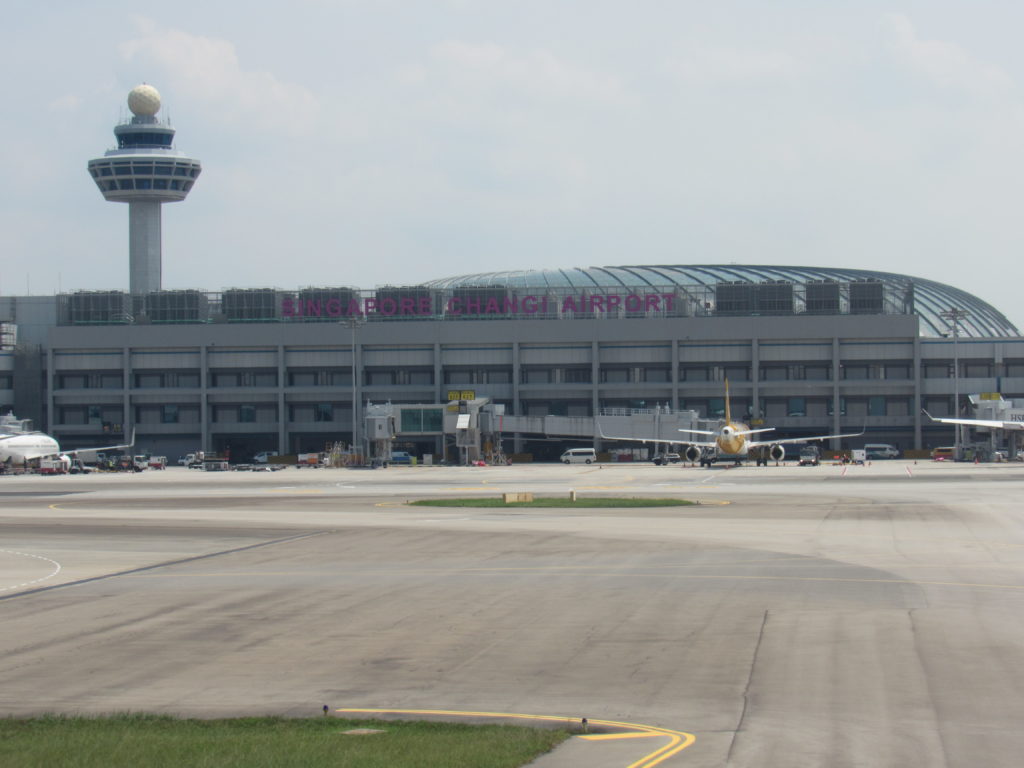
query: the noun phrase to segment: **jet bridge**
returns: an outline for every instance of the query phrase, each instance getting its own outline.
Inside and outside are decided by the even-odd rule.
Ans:
[[[673,411],[666,406],[640,410],[622,409],[608,409],[597,417],[549,416],[506,416],[503,404],[491,403],[487,397],[444,404],[396,404],[387,406],[395,427],[394,440],[411,439],[433,436],[445,438],[456,447],[460,463],[466,464],[481,460],[496,462],[504,460],[504,447],[513,442],[517,453],[522,441],[530,439],[557,440],[561,438],[591,442],[596,447],[601,447],[601,434],[644,440],[656,439],[664,443],[674,441],[680,444],[687,442],[681,429],[709,429],[694,410]],[[443,410],[443,417],[439,418],[432,414]]]

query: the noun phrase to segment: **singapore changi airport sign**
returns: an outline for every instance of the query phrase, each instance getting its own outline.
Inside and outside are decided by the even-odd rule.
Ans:
[[[507,296],[501,299],[494,297],[451,296],[443,302],[443,314],[466,317],[496,315],[525,316],[575,312],[612,314],[624,310],[628,312],[672,312],[676,297],[673,293],[608,293],[570,295],[556,297],[544,295]],[[342,317],[366,315],[393,317],[428,317],[437,315],[433,296],[402,296],[375,298],[374,297],[352,298],[346,302],[340,298],[310,299],[283,298],[281,305],[281,315],[286,318]]]

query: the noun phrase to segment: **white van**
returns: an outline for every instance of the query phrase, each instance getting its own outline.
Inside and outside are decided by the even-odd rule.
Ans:
[[[899,450],[889,444],[865,444],[864,449],[867,460],[888,459],[898,458],[900,454]]]
[[[561,456],[559,460],[566,464],[579,463],[590,464],[596,462],[596,453],[594,448],[575,448],[566,451]]]

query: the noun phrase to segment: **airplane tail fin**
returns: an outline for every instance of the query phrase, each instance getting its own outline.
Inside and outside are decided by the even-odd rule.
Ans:
[[[725,382],[725,420],[726,424],[732,424],[730,407],[729,390],[728,379],[726,377]]]

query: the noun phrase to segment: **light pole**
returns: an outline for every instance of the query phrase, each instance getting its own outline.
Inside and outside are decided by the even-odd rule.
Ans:
[[[953,338],[953,353],[954,405],[954,411],[953,418],[960,418],[959,385],[960,373],[958,355],[959,322],[971,314],[967,311],[956,307],[939,313],[941,317],[951,322]],[[959,462],[962,458],[961,435],[961,425],[954,424],[954,459]]]
[[[352,445],[353,459],[359,449],[359,397],[357,361],[356,336],[357,329],[367,321],[363,315],[350,315],[343,323],[349,327],[351,334],[351,376],[352,398]]]

